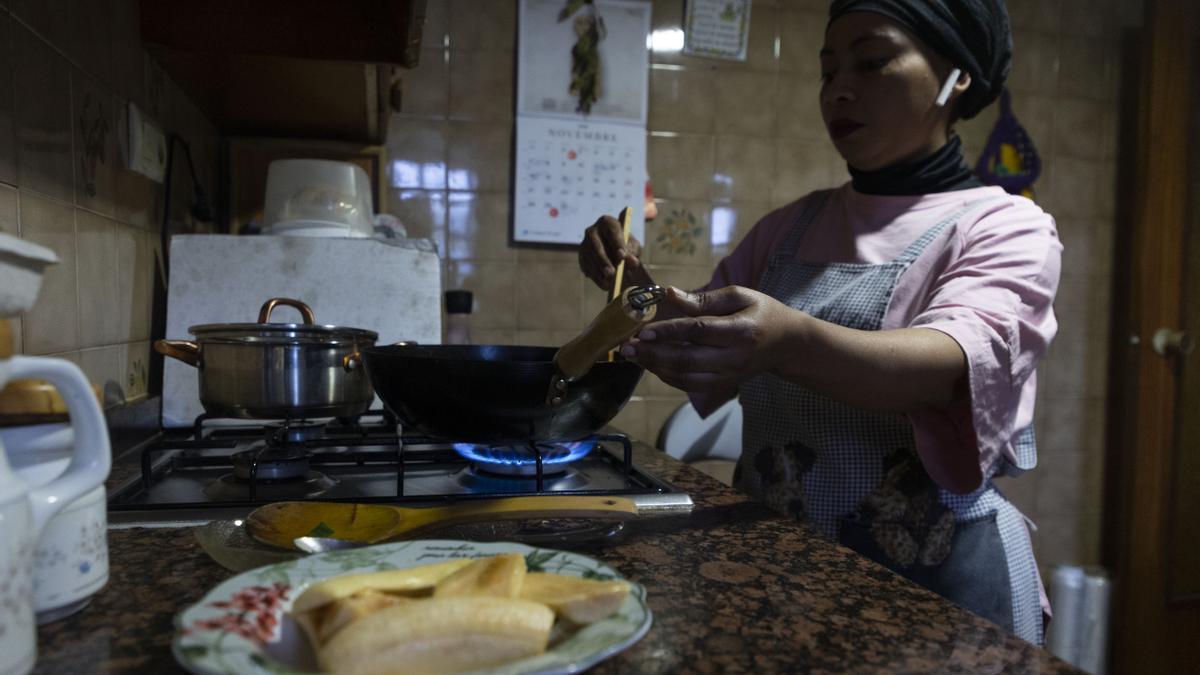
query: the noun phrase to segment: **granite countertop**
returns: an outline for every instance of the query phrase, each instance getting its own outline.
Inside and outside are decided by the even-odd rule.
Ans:
[[[851,551],[823,540],[805,525],[779,517],[718,482],[642,444],[636,444],[635,462],[690,493],[697,506],[690,515],[640,521],[617,545],[581,551],[600,558],[646,588],[655,623],[642,641],[594,669],[599,673],[770,672],[1077,672],[1070,665],[949,603]],[[109,531],[111,579],[84,611],[39,629],[39,658],[35,673],[126,672],[179,672],[170,651],[174,614],[202,597],[212,587],[232,574],[204,554],[190,528],[136,528]]]

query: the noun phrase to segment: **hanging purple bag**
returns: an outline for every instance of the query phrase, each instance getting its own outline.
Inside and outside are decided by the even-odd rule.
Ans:
[[[1000,95],[1000,115],[989,137],[986,145],[975,167],[975,173],[984,184],[998,185],[1011,194],[1018,194],[1034,199],[1033,184],[1040,174],[1041,162],[1032,141],[1012,112],[1010,92],[1005,88]]]

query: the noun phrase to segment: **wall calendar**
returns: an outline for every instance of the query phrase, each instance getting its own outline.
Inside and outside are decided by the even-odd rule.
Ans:
[[[522,0],[520,7],[515,175],[513,201],[513,242],[578,245],[585,229],[603,214],[616,215],[623,207],[630,206],[632,234],[643,240],[646,172],[646,135],[648,64],[647,40],[650,24],[650,3],[634,0]]]

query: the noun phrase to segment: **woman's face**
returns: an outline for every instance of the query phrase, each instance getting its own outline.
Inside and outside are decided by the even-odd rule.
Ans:
[[[881,15],[867,12],[850,12],[830,24],[820,56],[822,77],[820,101],[823,119],[837,150],[853,168],[873,172],[897,162],[929,154],[946,143],[951,106],[939,107],[934,103],[952,67],[898,26]],[[967,88],[969,78],[964,77],[955,88],[956,95]]]

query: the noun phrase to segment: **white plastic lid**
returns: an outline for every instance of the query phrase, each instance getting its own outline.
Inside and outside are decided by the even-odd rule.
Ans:
[[[289,159],[272,161],[268,170],[264,215],[269,233],[308,236],[343,236],[367,237],[373,234],[373,210],[370,181],[364,169],[352,163],[318,159]]]

